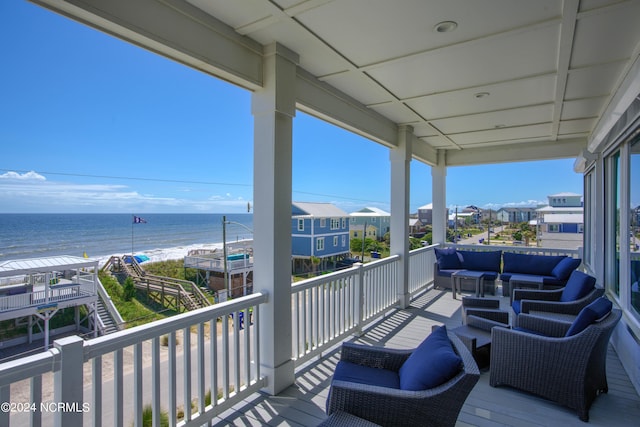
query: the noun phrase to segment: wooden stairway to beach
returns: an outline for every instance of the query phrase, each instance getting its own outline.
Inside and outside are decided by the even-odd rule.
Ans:
[[[127,277],[131,277],[137,290],[145,291],[148,298],[160,304],[164,307],[180,312],[193,310],[211,305],[208,299],[196,284],[192,282],[169,277],[147,274],[134,257],[126,256],[126,263],[124,257],[112,256],[105,264],[101,270],[126,274]]]

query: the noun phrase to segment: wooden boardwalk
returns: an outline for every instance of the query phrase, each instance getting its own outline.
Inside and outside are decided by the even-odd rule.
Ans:
[[[457,426],[608,426],[640,426],[640,399],[613,350],[610,346],[607,363],[609,392],[597,397],[591,408],[589,424],[580,421],[575,411],[535,396],[507,387],[489,387],[489,370],[483,370],[479,381],[466,401],[458,419]],[[326,418],[325,404],[332,374],[339,359],[339,348],[335,348],[319,360],[301,368],[297,373],[296,383],[277,396],[257,394],[222,414],[215,425],[226,426],[315,426]],[[370,327],[363,336],[353,341],[367,344],[398,348],[415,348],[431,330],[430,326],[444,324],[452,328],[461,323],[460,300],[453,300],[450,291],[437,291],[431,290],[415,299],[408,309],[394,311]],[[508,298],[502,298],[504,304]]]

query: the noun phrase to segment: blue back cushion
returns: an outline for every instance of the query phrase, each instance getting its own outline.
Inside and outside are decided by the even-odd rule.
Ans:
[[[418,347],[403,364],[399,371],[400,383],[400,388],[404,390],[427,390],[442,384],[454,377],[462,369],[462,359],[455,353],[447,335],[446,327],[442,326],[431,333]]]
[[[580,271],[574,270],[566,284],[560,297],[560,302],[566,302],[575,301],[587,295],[595,286],[596,281],[595,277],[586,274]]]
[[[581,262],[581,259],[578,259],[570,257],[566,257],[559,262],[552,270],[551,275],[555,277],[560,280],[564,281],[568,279],[573,271],[577,269]]]
[[[436,257],[438,263],[439,269],[444,270],[461,269],[462,267],[460,258],[455,248],[444,248],[446,249],[435,248],[434,250]]]
[[[503,271],[505,272],[517,274],[532,274],[544,276],[551,276],[553,270],[556,266],[565,256],[555,256],[533,255],[505,252],[503,255],[503,262],[504,260]]]
[[[462,259],[462,268],[469,270],[482,271],[490,271],[499,272],[500,270],[502,251],[458,251],[458,252]]]
[[[570,327],[566,334],[567,337],[580,333],[590,325],[610,313],[612,309],[612,302],[605,298],[602,297],[597,299],[587,306],[582,309],[579,314]]]

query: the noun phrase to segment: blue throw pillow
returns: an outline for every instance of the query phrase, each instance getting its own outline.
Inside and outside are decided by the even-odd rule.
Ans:
[[[610,313],[612,309],[612,302],[605,298],[603,297],[597,299],[587,306],[582,309],[579,314],[570,327],[566,334],[567,337],[575,335],[581,332],[593,323]]]
[[[568,302],[575,301],[587,295],[595,286],[596,278],[580,271],[575,270],[571,274],[564,288],[560,297],[560,302]]]
[[[443,249],[435,248],[434,250],[436,257],[438,263],[439,269],[444,270],[461,269],[462,267],[461,261],[459,256],[455,248],[449,248]]]
[[[403,364],[399,371],[400,381],[400,388],[404,390],[426,390],[441,385],[455,376],[460,370],[462,366],[462,359],[455,353],[447,335],[446,327],[442,326],[431,333],[418,347]]]
[[[573,271],[577,269],[581,262],[581,259],[578,259],[570,257],[567,257],[563,259],[555,266],[551,272],[551,275],[562,281],[567,280],[570,276]]]

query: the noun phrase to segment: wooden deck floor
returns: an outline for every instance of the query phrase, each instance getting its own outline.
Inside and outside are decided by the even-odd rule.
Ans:
[[[506,387],[489,387],[489,370],[483,370],[479,381],[469,396],[458,418],[457,426],[638,426],[640,421],[640,400],[614,351],[610,346],[607,363],[609,392],[597,397],[590,410],[590,422],[586,423],[581,422],[574,411],[538,397]],[[258,394],[222,414],[217,421],[219,426],[315,426],[327,417],[324,409],[331,377],[339,357],[339,348],[335,348],[321,359],[302,368],[297,372],[296,383],[277,396]],[[374,345],[396,348],[414,348],[429,334],[432,325],[446,324],[450,328],[460,325],[460,300],[453,300],[450,291],[437,291],[431,290],[415,299],[408,309],[394,311],[368,329],[365,335],[353,341]],[[508,304],[506,297],[502,302]]]

